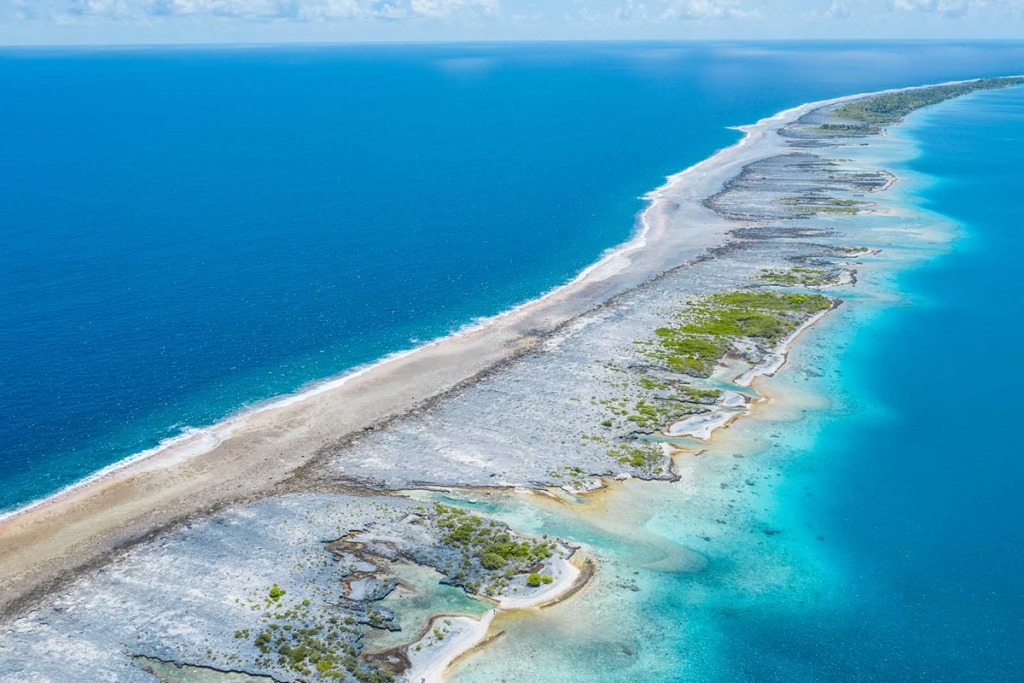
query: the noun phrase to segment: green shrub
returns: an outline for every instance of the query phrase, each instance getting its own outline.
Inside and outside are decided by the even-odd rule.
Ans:
[[[485,552],[480,555],[480,564],[484,569],[491,570],[496,570],[501,568],[506,564],[506,560],[499,554],[492,552]]]
[[[443,538],[445,542],[452,545],[466,545],[472,542],[474,538],[476,530],[474,525],[467,523],[462,523]]]
[[[499,556],[505,560],[530,558],[531,552],[531,546],[525,541],[521,543],[511,540],[506,534],[502,534],[495,537],[495,542],[487,546],[483,549],[482,554],[486,554],[491,553]],[[508,540],[501,541],[503,538]]]
[[[915,109],[965,94],[981,90],[1006,87],[1024,83],[1024,79],[1015,77],[981,79],[962,83],[935,86],[882,94],[846,103],[836,109],[834,114],[841,119],[885,124],[898,121]]]

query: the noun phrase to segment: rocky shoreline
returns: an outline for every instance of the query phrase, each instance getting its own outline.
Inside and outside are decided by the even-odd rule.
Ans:
[[[759,124],[758,150],[700,201],[666,188],[650,209],[662,230],[704,227],[704,233],[726,237],[685,257],[663,253],[645,259],[671,266],[534,335],[534,341],[403,413],[375,420],[349,436],[324,443],[270,491],[243,502],[231,502],[145,535],[73,575],[59,588],[11,603],[0,624],[0,681],[175,681],[175,667],[200,668],[211,681],[437,681],[451,662],[486,640],[491,616],[443,615],[408,625],[381,602],[399,585],[388,564],[401,559],[435,569],[441,581],[502,609],[524,609],[555,602],[580,590],[594,567],[569,564],[579,548],[570,540],[525,537],[506,525],[458,506],[413,500],[399,492],[440,487],[528,489],[571,499],[621,479],[674,480],[673,462],[758,402],[755,377],[777,373],[794,338],[841,303],[843,289],[855,286],[858,260],[878,252],[865,240],[864,221],[886,210],[872,198],[896,181],[890,172],[841,158],[842,148],[865,145],[901,118],[876,119],[870,102],[880,96],[860,96],[802,108]],[[363,653],[368,629],[407,630],[420,634],[388,655]]]

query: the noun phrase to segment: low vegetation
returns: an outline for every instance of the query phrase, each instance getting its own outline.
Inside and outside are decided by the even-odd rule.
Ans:
[[[418,508],[422,512],[428,514],[431,522],[441,530],[443,543],[461,551],[462,557],[459,566],[448,568],[454,572],[450,578],[452,583],[463,586],[468,592],[494,596],[506,590],[515,576],[529,573],[534,566],[553,556],[558,544],[544,540],[533,541],[517,536],[495,521],[487,521],[460,508],[435,503],[432,509]],[[565,469],[578,475],[582,470]]]
[[[826,252],[833,255],[846,257],[862,255],[871,251],[866,247],[848,246],[831,246],[826,248]]]
[[[801,214],[829,213],[834,214],[856,214],[861,211],[861,207],[868,204],[868,202],[858,200],[811,196],[802,196],[800,197],[782,197],[779,201],[788,206],[792,210]]]
[[[832,272],[826,270],[802,267],[795,267],[786,270],[770,269],[762,270],[760,277],[763,282],[774,285],[792,287],[800,286],[805,287],[823,287],[834,283],[836,279]]]
[[[251,640],[259,653],[256,660],[257,665],[268,670],[277,667],[309,681],[337,681],[352,678],[362,683],[393,683],[395,676],[389,671],[375,667],[362,667],[356,659],[359,653],[355,645],[361,635],[351,618],[345,619],[336,615],[326,616],[318,610],[311,609],[309,599],[286,606],[283,599],[287,593],[275,584],[266,593],[266,598],[261,601],[252,600],[253,608],[263,607],[263,621],[266,625],[252,638],[250,628],[236,631],[235,638]]]
[[[826,297],[818,295],[784,294],[769,292],[736,292],[710,296],[692,306],[686,313],[686,322],[677,326],[659,328],[655,331],[656,339],[642,344],[645,349],[644,354],[650,361],[666,365],[669,369],[695,377],[708,377],[716,366],[728,352],[738,338],[751,338],[763,344],[774,344],[797,327],[803,318],[831,306],[831,301]]]
[[[826,123],[817,127],[817,130],[828,133],[841,133],[851,135],[867,135],[874,131],[873,127],[861,124],[846,124]]]
[[[314,606],[309,598],[293,597],[303,592],[303,585],[284,589],[277,582],[236,603],[260,614],[260,626],[239,629],[234,632],[234,638],[250,642],[258,652],[254,665],[272,674],[284,672],[304,682],[354,681],[361,683],[392,683],[397,679],[391,671],[359,661],[363,624],[378,628],[390,628],[391,615],[369,605],[350,611],[346,602],[325,594],[320,605]],[[459,507],[436,503],[415,507],[418,523],[432,530],[440,570],[446,574],[446,582],[463,587],[467,592],[499,595],[517,575],[528,586],[534,587],[553,582],[550,576],[539,572],[560,548],[556,543],[545,539],[535,540],[519,536],[497,521],[486,520]],[[435,629],[434,640],[441,641],[451,624],[450,619],[442,630]],[[234,654],[228,663],[236,665],[242,661]]]
[[[549,584],[553,583],[553,578],[548,575],[543,575],[536,573],[529,574],[527,581],[527,585],[531,587],[538,587],[544,584]]]
[[[905,116],[916,109],[977,91],[1001,88],[1024,84],[1024,77],[1007,77],[1005,78],[989,78],[948,85],[933,86],[882,94],[846,103],[838,107],[833,114],[836,119],[881,125],[899,122]],[[824,124],[834,126],[845,124]]]
[[[619,464],[647,477],[662,475],[667,458],[660,444],[651,441],[649,435],[686,416],[704,413],[722,396],[719,389],[694,386],[691,382],[709,378],[726,355],[741,343],[768,348],[773,347],[811,316],[832,306],[832,299],[821,295],[760,290],[731,292],[702,297],[677,314],[674,324],[655,329],[652,339],[634,342],[644,363],[625,367],[606,362],[601,365],[612,374],[608,381],[621,395],[609,398],[590,397],[590,406],[604,414],[598,420],[602,434],[580,436],[581,446],[599,446]],[[832,281],[831,273],[823,269],[798,267],[787,270],[766,270],[761,273],[763,282],[791,286],[820,286]],[[583,473],[579,468],[564,467],[552,472],[553,478],[572,481]]]

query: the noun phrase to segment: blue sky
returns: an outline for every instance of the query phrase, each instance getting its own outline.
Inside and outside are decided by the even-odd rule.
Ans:
[[[0,0],[0,44],[64,44],[249,42],[295,42],[494,40],[679,39],[820,38],[1015,38],[1024,36],[1024,0]]]

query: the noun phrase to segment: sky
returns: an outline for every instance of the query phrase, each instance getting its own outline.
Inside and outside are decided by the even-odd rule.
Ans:
[[[667,39],[1017,38],[1024,37],[1024,0],[0,0],[0,45],[316,42]]]

